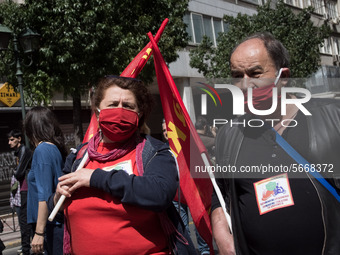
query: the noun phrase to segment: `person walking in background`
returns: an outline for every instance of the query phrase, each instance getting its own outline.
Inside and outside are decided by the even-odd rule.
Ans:
[[[3,251],[6,247],[1,239],[0,240],[0,255],[4,254],[2,253]],[[4,226],[2,221],[0,218],[0,233],[2,233],[4,229]]]
[[[17,166],[12,177],[11,183],[11,187],[10,202],[12,208],[14,208],[18,216],[21,235],[21,251],[19,250],[23,255],[30,255],[30,244],[31,228],[27,221],[27,190],[28,190],[26,178],[31,166],[32,154],[31,150],[24,145],[23,140],[23,136],[21,131],[17,129],[12,129],[7,135],[8,139],[10,148],[15,150],[14,154],[17,159]]]
[[[214,165],[215,161],[215,151],[214,153],[215,147],[215,140],[217,129],[217,127],[211,127],[209,126],[206,118],[202,116],[198,116],[195,124],[195,128],[208,152],[212,165]]]
[[[162,124],[162,130],[163,138],[162,138],[165,143],[169,144],[168,139],[167,129],[165,120],[163,117]]]
[[[20,184],[13,174],[12,174],[10,185],[10,206],[12,209],[14,214],[14,211],[17,215],[17,216],[19,220],[20,214],[21,199],[20,194]]]
[[[55,222],[47,222],[48,213],[47,204],[48,199],[56,189],[58,182],[58,178],[61,176],[67,152],[64,141],[64,137],[57,120],[52,111],[44,107],[39,106],[33,108],[28,112],[24,122],[24,128],[27,136],[35,148],[33,155],[31,170],[28,175],[28,193],[27,220],[32,226],[33,231],[32,250],[35,253],[41,253],[54,255],[63,254],[63,224]]]

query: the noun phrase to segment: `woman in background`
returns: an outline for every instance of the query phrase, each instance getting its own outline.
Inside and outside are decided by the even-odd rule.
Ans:
[[[31,246],[34,253],[40,253],[57,255],[62,254],[63,240],[63,224],[55,222],[47,222],[48,213],[47,204],[48,199],[57,187],[58,179],[61,176],[67,151],[64,142],[64,138],[58,122],[52,111],[44,107],[39,106],[31,109],[26,116],[24,123],[24,128],[27,136],[35,148],[32,161],[31,169],[28,175],[28,191],[27,214],[27,222],[31,224],[34,232]]]

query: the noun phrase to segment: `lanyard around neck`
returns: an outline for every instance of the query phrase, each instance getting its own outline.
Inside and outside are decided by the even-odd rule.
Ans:
[[[325,187],[340,203],[340,196],[333,186],[324,178],[321,175],[315,168],[310,165],[308,161],[301,156],[287,141],[273,129],[275,131],[276,135],[276,142],[285,150],[287,154],[293,158],[296,162],[304,167],[305,171],[309,173]]]

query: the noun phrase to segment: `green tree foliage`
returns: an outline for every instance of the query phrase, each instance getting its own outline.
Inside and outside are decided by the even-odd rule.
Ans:
[[[170,21],[162,38],[161,45],[166,60],[170,62],[177,58],[176,51],[179,47],[185,47],[186,41],[185,26],[182,21],[182,17],[187,5],[186,1],[169,0],[165,1],[150,0],[138,1],[121,0],[111,1],[96,0],[90,1],[70,0],[45,1],[41,0],[28,0],[26,2],[30,25],[36,29],[42,36],[41,59],[40,66],[53,80],[54,84],[57,88],[61,86],[66,94],[70,94],[80,89],[87,89],[89,84],[95,83],[98,78],[106,74],[119,74],[145,45],[149,41],[146,34],[149,30],[155,33],[164,19],[168,17]],[[148,81],[153,74],[149,71],[142,74]]]
[[[325,25],[318,27],[314,26],[311,20],[311,14],[314,10],[310,7],[302,10],[296,14],[280,0],[272,9],[270,1],[264,5],[257,8],[258,13],[252,16],[238,14],[237,17],[225,16],[223,20],[229,24],[229,29],[227,33],[221,33],[218,38],[218,47],[213,47],[212,42],[206,37],[198,47],[190,52],[190,65],[200,71],[203,75],[209,79],[214,78],[225,78],[230,77],[229,59],[232,49],[245,37],[257,32],[269,31],[289,50],[291,62],[291,73],[292,77],[300,78],[308,76],[317,70],[320,64],[319,46],[323,44],[324,38],[328,37],[331,29]]]
[[[27,0],[24,5],[16,6],[10,1],[0,4],[0,15],[5,18],[3,23],[16,31],[28,25],[41,35],[41,41],[38,65],[29,72],[25,72],[25,90],[31,92],[36,97],[31,100],[36,103],[47,102],[54,90],[63,91],[65,95],[72,95],[74,104],[74,116],[80,116],[80,95],[87,92],[89,88],[95,84],[99,78],[107,74],[114,74],[119,75],[135,56],[148,42],[147,31],[155,34],[164,19],[169,17],[169,22],[159,43],[160,48],[166,61],[171,62],[177,59],[177,49],[187,46],[187,36],[182,18],[187,7],[188,1],[166,0],[113,0],[109,1],[99,0],[84,1],[80,0],[57,0],[53,1],[39,0]],[[151,81],[154,74],[153,62],[149,61],[139,77],[146,81]],[[13,15],[14,10],[20,11],[23,15]],[[81,138],[82,132],[76,131]],[[80,120],[77,118],[78,125],[80,128]]]

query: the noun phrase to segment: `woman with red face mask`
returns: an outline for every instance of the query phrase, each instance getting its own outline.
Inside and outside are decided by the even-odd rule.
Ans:
[[[172,204],[178,185],[178,178],[175,159],[170,152],[168,145],[149,136],[140,134],[140,129],[145,125],[145,121],[152,108],[152,98],[144,84],[138,80],[124,77],[108,76],[99,82],[94,98],[94,107],[99,125],[99,131],[76,153],[69,156],[65,164],[64,172],[68,173],[60,178],[56,193],[49,203],[55,204],[61,195],[67,196],[64,206],[65,225],[64,254],[170,254],[176,245],[178,254],[194,254],[193,246]],[[89,154],[84,168],[74,171],[81,161],[85,151]],[[171,244],[170,240],[176,241],[176,244]]]

